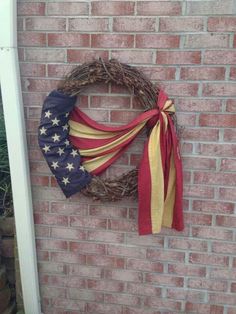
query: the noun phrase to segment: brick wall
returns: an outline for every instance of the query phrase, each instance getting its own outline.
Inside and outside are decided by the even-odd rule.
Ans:
[[[88,1],[74,2],[34,1],[28,2],[19,0],[18,5],[18,41],[31,170],[35,217],[35,222],[42,306],[44,314],[111,313],[118,314],[191,313],[236,314],[236,251],[235,236],[236,218],[235,213],[236,185],[236,101],[235,97],[236,59],[234,30],[236,31],[235,0],[197,1]],[[166,228],[157,236],[137,236],[137,201],[127,200],[111,204],[97,203],[78,194],[66,201],[54,180],[37,146],[37,129],[43,99],[47,93],[55,87],[63,75],[75,65],[99,56],[106,58],[114,57],[124,62],[138,66],[154,81],[159,83],[175,101],[179,124],[184,127],[181,141],[184,169],[184,189],[185,231],[179,233]],[[126,123],[140,112],[141,108],[125,89],[112,86],[99,85],[90,88],[80,100],[80,106],[94,119],[107,123]],[[140,136],[129,151],[105,174],[113,176],[129,169],[138,163],[145,138]]]

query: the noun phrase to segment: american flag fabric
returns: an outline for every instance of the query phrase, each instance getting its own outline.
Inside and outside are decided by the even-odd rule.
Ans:
[[[43,107],[41,122],[39,129],[39,143],[44,155],[64,194],[68,197],[79,191],[89,183],[92,175],[97,175],[101,173],[108,167],[126,150],[128,146],[145,126],[150,129],[150,134],[147,138],[139,168],[138,183],[139,212],[138,219],[140,235],[159,233],[162,226],[173,228],[180,231],[184,229],[182,205],[183,182],[181,161],[175,129],[171,116],[175,111],[174,105],[163,91],[159,92],[156,108],[142,113],[135,119],[128,124],[120,127],[113,127],[102,125],[91,119],[77,107],[73,107],[77,97],[70,97],[62,94],[54,90],[45,100]]]
[[[91,175],[81,164],[81,157],[78,149],[71,144],[68,138],[69,134],[69,126],[68,122],[70,113],[74,106],[76,101],[76,97],[70,97],[56,90],[51,92],[44,102],[42,110],[40,125],[38,131],[38,142],[44,156],[52,172],[55,176],[58,183],[66,197],[69,197],[84,188],[91,180]]]

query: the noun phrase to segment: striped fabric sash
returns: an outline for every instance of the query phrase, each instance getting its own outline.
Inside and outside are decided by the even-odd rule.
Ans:
[[[179,231],[183,229],[182,196],[182,188],[183,184],[182,173],[182,167],[177,138],[174,125],[170,115],[175,112],[174,105],[164,92],[160,91],[157,103],[157,108],[144,112],[127,125],[116,127],[112,127],[99,124],[91,119],[76,106],[71,113],[69,122],[70,128],[70,141],[79,151],[83,159],[83,167],[92,174],[98,175],[108,167],[120,156],[139,133],[146,126],[151,130],[149,136],[146,141],[143,154],[139,168],[138,183],[139,205],[139,235],[159,233],[162,226],[173,228]]]

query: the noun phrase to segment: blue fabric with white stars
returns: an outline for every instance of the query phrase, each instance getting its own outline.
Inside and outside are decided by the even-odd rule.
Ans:
[[[48,164],[58,183],[67,198],[83,189],[91,180],[91,174],[85,170],[81,164],[81,157],[78,150],[72,146],[69,140],[69,124],[68,126],[69,115],[75,104],[76,100],[76,96],[70,97],[56,90],[51,92],[45,100],[43,105],[40,124],[38,131],[38,143]]]

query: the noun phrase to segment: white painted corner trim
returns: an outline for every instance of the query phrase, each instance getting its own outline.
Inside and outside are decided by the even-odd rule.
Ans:
[[[23,106],[18,58],[16,37],[17,31],[16,26],[17,22],[16,17],[16,0],[0,0],[0,80],[5,121],[11,174],[16,230],[18,251],[22,286],[23,298],[25,314],[40,314],[41,312],[37,265],[33,216],[33,212],[31,190],[29,170],[27,148]]]

